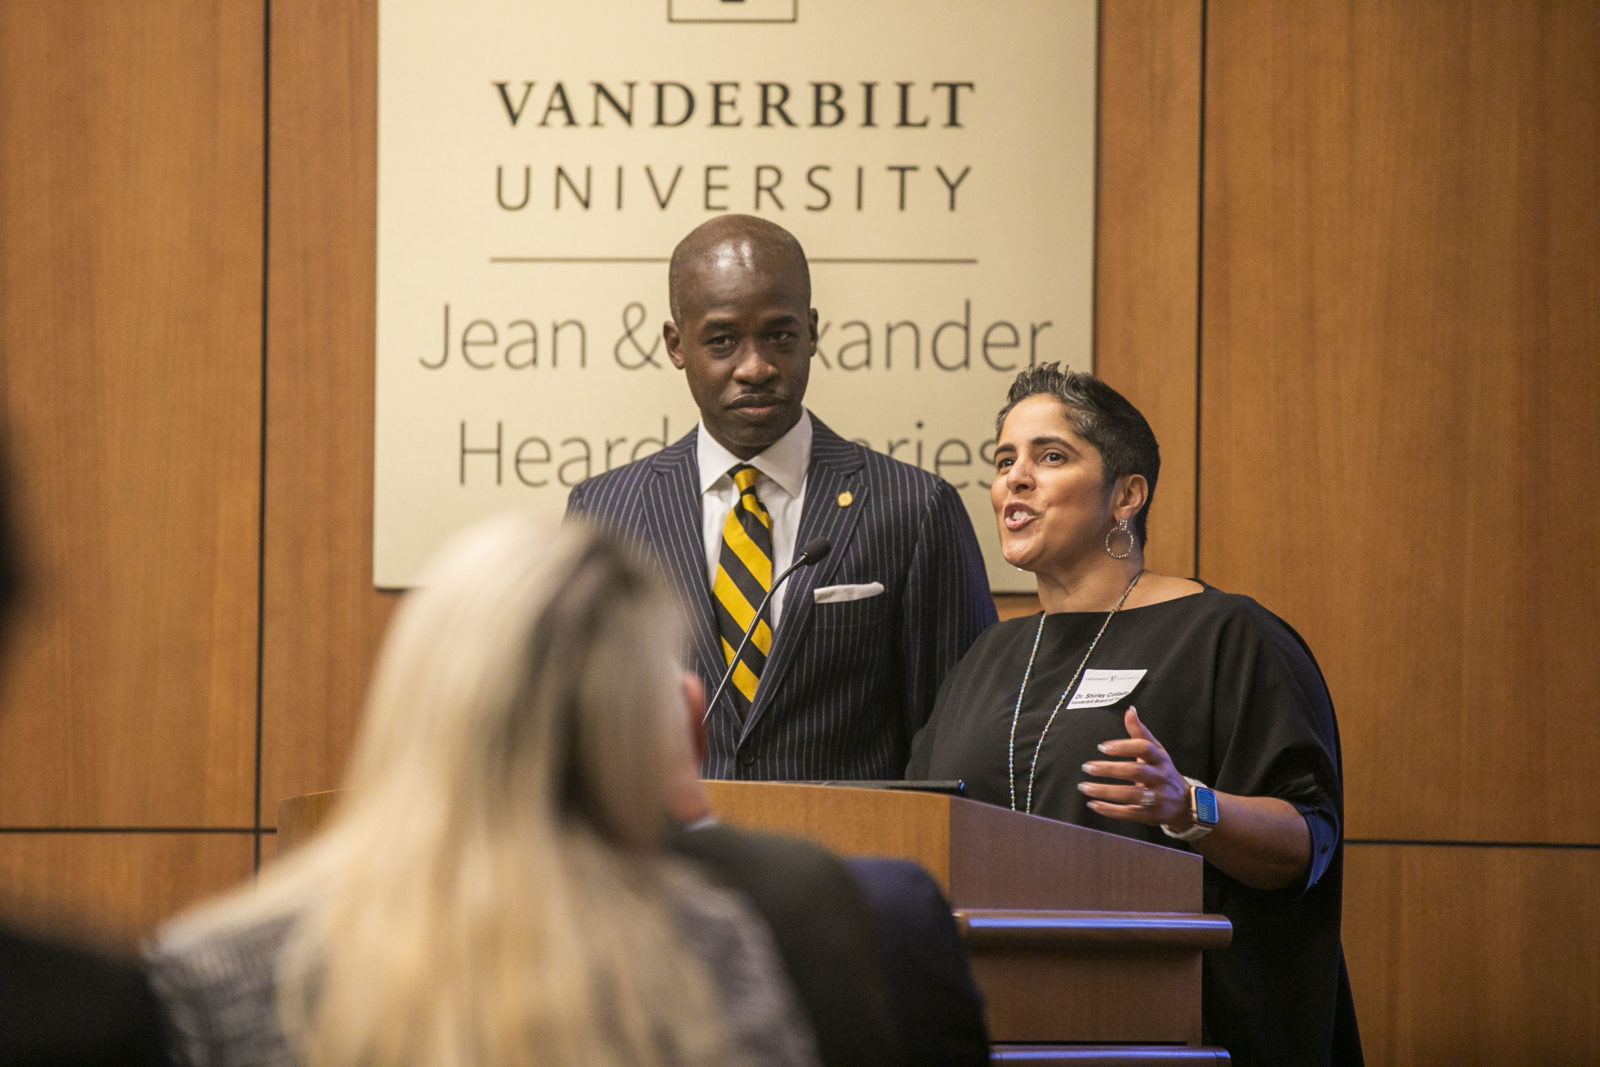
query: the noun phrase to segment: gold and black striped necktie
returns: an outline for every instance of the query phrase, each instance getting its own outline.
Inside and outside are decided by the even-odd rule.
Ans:
[[[713,584],[713,594],[725,665],[732,663],[734,653],[773,581],[771,517],[754,492],[758,471],[748,464],[738,464],[729,473],[740,495],[724,522],[718,567]],[[764,614],[732,675],[729,689],[741,718],[750,707],[772,643],[769,608]]]

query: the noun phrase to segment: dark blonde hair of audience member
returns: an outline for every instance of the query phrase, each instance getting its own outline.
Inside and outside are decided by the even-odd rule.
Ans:
[[[700,1063],[722,1058],[725,1043],[706,970],[679,942],[663,894],[679,875],[659,853],[673,772],[693,760],[678,666],[677,615],[642,565],[616,545],[578,525],[556,528],[512,518],[477,528],[436,561],[401,608],[379,662],[343,805],[325,830],[245,895],[199,923],[256,922],[280,913],[301,916],[279,968],[279,998],[290,1043],[311,1064]]]

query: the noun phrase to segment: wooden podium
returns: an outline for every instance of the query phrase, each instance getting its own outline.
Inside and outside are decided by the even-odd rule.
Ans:
[[[1201,950],[1225,947],[1232,928],[1223,916],[1202,914],[1202,860],[1196,855],[958,798],[906,791],[807,785],[710,781],[705,784],[719,820],[809,838],[844,854],[893,856],[915,860],[934,875],[950,900],[984,998],[995,1063],[1070,1064],[1116,1067],[1158,1063],[1227,1063],[1224,1050],[1200,1047]],[[339,794],[331,791],[286,799],[278,808],[279,855],[315,832]]]
[[[1223,916],[1202,914],[1202,859],[1196,855],[954,797],[897,790],[715,781],[706,783],[719,820],[809,838],[846,854],[911,858],[933,873],[952,902],[985,1003],[996,1061],[1100,1063],[1227,1062],[1225,1051],[1201,1048],[1201,950],[1227,946],[1232,926]]]

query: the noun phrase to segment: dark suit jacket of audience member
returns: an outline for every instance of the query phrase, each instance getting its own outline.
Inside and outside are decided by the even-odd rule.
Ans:
[[[978,1067],[989,1062],[989,1039],[983,1017],[983,1002],[972,976],[950,905],[932,876],[918,864],[905,860],[871,857],[851,857],[846,860],[867,898],[882,934],[892,1003],[905,1062],[920,1067]]]
[[[108,959],[79,948],[48,942],[0,928],[0,1065],[7,1067],[140,1067],[165,1063],[163,1016],[146,979],[135,966]]]
[[[982,999],[973,981],[950,907],[932,877],[917,864],[902,860],[852,857],[845,861],[808,842],[718,825],[679,834],[678,850],[697,861],[716,882],[744,893],[767,919],[805,1007],[818,1029],[825,1063],[902,1063],[924,1067],[977,1067],[988,1062],[988,1038],[982,1015]],[[886,1011],[899,1057],[891,1058],[880,1031]],[[887,1006],[883,1006],[878,983],[886,986]]]
[[[0,1067],[97,1067],[102,1064],[140,1065],[164,1063],[164,1020],[147,980],[135,966],[106,959],[86,950],[47,941],[0,926]],[[8,636],[4,624],[24,585],[22,562],[11,520],[9,469],[4,450],[0,446],[0,646]]]
[[[830,1067],[902,1063],[877,923],[859,886],[843,860],[808,842],[716,824],[676,833],[672,848],[695,863],[712,881],[742,894],[767,921],[802,1007],[816,1029],[822,1062]]]

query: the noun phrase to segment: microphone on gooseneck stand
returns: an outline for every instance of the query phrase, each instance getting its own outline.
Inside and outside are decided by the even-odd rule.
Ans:
[[[831,542],[825,538],[814,538],[805,544],[791,565],[775,580],[757,608],[751,623],[744,631],[742,638],[707,704],[702,720],[702,726],[708,721],[739,662],[739,658],[752,638],[754,631],[763,619],[763,613],[774,594],[798,568],[814,565],[831,552]]]

